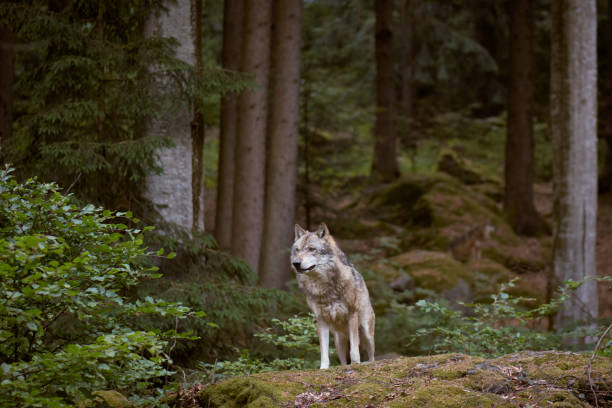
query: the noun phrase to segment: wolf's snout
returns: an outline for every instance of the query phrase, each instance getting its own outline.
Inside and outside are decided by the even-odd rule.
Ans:
[[[301,262],[293,262],[293,265],[296,270],[299,271],[301,270]]]

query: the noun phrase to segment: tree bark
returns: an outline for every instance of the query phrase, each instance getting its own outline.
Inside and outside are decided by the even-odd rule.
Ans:
[[[258,89],[243,92],[239,97],[238,106],[239,117],[236,138],[232,236],[232,254],[245,259],[252,269],[257,275],[263,228],[266,148],[267,97],[270,48],[270,25],[272,5],[271,0],[257,1],[251,0],[245,2],[243,47],[241,71],[252,75]]]
[[[414,69],[414,37],[415,33],[414,26],[414,11],[417,1],[415,0],[404,0],[401,2],[400,15],[400,25],[399,29],[400,39],[400,45],[401,77],[401,114],[410,122],[414,117],[415,94],[413,73]]]
[[[592,278],[596,275],[595,255],[597,199],[597,146],[596,131],[597,61],[596,38],[597,17],[595,0],[556,0],[552,2],[551,72],[550,127],[553,146],[554,217],[555,223],[553,238],[553,274],[559,283],[572,279],[577,281]],[[597,286],[595,281],[587,280],[557,314],[555,320],[557,329],[579,322],[589,321],[598,316]]]
[[[602,102],[600,110],[603,114],[599,128],[600,132],[600,136],[606,143],[607,149],[599,182],[599,193],[609,193],[612,189],[612,101],[610,101],[608,96],[612,93],[612,0],[608,0],[607,5],[607,33],[606,38],[607,60],[607,68],[605,72],[605,81],[603,85],[605,90],[600,97]]]
[[[376,24],[375,28],[376,80],[376,118],[374,135],[375,143],[372,170],[372,175],[383,180],[390,180],[399,176],[396,148],[397,141],[395,126],[395,91],[393,54],[394,56],[392,24],[393,0],[377,0],[375,4]]]
[[[265,287],[282,289],[291,276],[291,270],[288,262],[294,224],[299,126],[300,57],[301,13],[302,9],[301,0],[275,0],[272,63],[274,80],[271,85],[268,160],[267,164],[264,229],[260,265],[260,284]]]
[[[15,60],[15,48],[16,37],[8,28],[0,27],[0,143],[9,138],[12,132],[13,112],[12,108],[13,98],[13,87]]]
[[[230,94],[222,98],[220,121],[220,141],[216,215],[215,222],[215,235],[219,246],[223,249],[230,249],[231,245],[234,175],[234,153],[238,118],[237,111],[238,95]],[[225,69],[233,71],[239,71],[241,66],[241,57],[243,21],[243,0],[225,0],[224,9],[222,64]]]
[[[168,137],[174,141],[176,147],[168,148],[163,148],[158,151],[159,162],[163,173],[147,175],[146,187],[144,193],[145,198],[149,199],[156,208],[163,221],[190,230],[193,225],[192,184],[192,158],[191,115],[186,107],[182,112],[164,112],[159,119],[152,120],[148,125],[146,135]],[[174,37],[178,42],[176,57],[190,64],[195,64],[195,57],[193,35],[190,0],[179,0],[166,4],[167,11],[157,15],[152,15],[145,27],[145,34],[150,36],[169,37]]]
[[[205,128],[203,110],[202,104],[196,100],[193,106],[194,113],[191,127],[192,149],[192,175],[191,179],[192,187],[192,227],[194,231],[205,231],[204,184],[204,150]],[[196,71],[198,75],[202,75],[203,70],[202,17],[202,0],[191,0],[191,20]]]
[[[534,30],[533,11],[533,2],[529,0],[514,0],[512,4],[510,33],[511,37],[510,50],[510,69],[507,134],[506,143],[504,208],[509,221],[516,233],[524,235],[537,235],[546,231],[546,225],[535,209],[533,202],[533,182],[534,178],[533,141],[533,34]]]

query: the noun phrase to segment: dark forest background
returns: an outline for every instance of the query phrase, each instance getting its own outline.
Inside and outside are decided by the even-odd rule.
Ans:
[[[188,0],[24,0],[0,2],[0,233],[1,306],[0,355],[2,365],[0,401],[7,406],[62,406],[95,399],[95,391],[114,389],[142,404],[160,404],[166,390],[177,385],[266,370],[315,367],[318,349],[315,324],[290,268],[289,253],[295,223],[314,231],[322,221],[365,278],[376,314],[377,354],[412,355],[447,352],[492,356],[528,349],[589,350],[611,320],[612,182],[612,0],[292,0],[282,1]],[[602,341],[601,354],[612,356],[612,341]]]

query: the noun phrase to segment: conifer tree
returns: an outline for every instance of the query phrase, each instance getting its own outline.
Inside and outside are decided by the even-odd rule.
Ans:
[[[257,88],[243,92],[238,100],[238,126],[236,135],[234,188],[233,197],[232,245],[231,250],[232,254],[246,260],[252,269],[257,275],[263,229],[267,115],[267,95],[270,61],[270,28],[272,5],[271,0],[245,2],[241,71],[252,75]]]
[[[282,289],[290,278],[291,271],[287,261],[292,240],[292,233],[294,224],[299,124],[300,58],[301,0],[276,0],[274,6],[274,25],[272,47],[272,67],[274,80],[270,88],[270,118],[268,132],[268,147],[266,179],[265,212],[262,246],[260,261],[260,282],[261,286]]]
[[[553,149],[554,227],[553,242],[553,272],[558,282],[586,280],[558,314],[555,322],[558,329],[577,322],[584,322],[596,318],[598,313],[597,283],[591,279],[596,275],[595,253],[597,206],[597,135],[596,131],[597,63],[596,35],[597,17],[595,0],[556,0],[552,2],[551,69],[550,118]]]

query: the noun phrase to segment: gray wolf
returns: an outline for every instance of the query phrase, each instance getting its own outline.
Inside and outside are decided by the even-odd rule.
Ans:
[[[320,369],[329,368],[329,332],[333,333],[336,348],[341,365],[346,365],[349,357],[351,364],[360,362],[360,330],[368,356],[367,362],[374,362],[374,333],[375,315],[370,302],[368,291],[362,276],[347,259],[334,240],[325,224],[321,224],[316,232],[309,232],[296,224],[294,242],[291,249],[291,262],[300,288],[305,292],[307,303],[316,316],[321,356]]]

